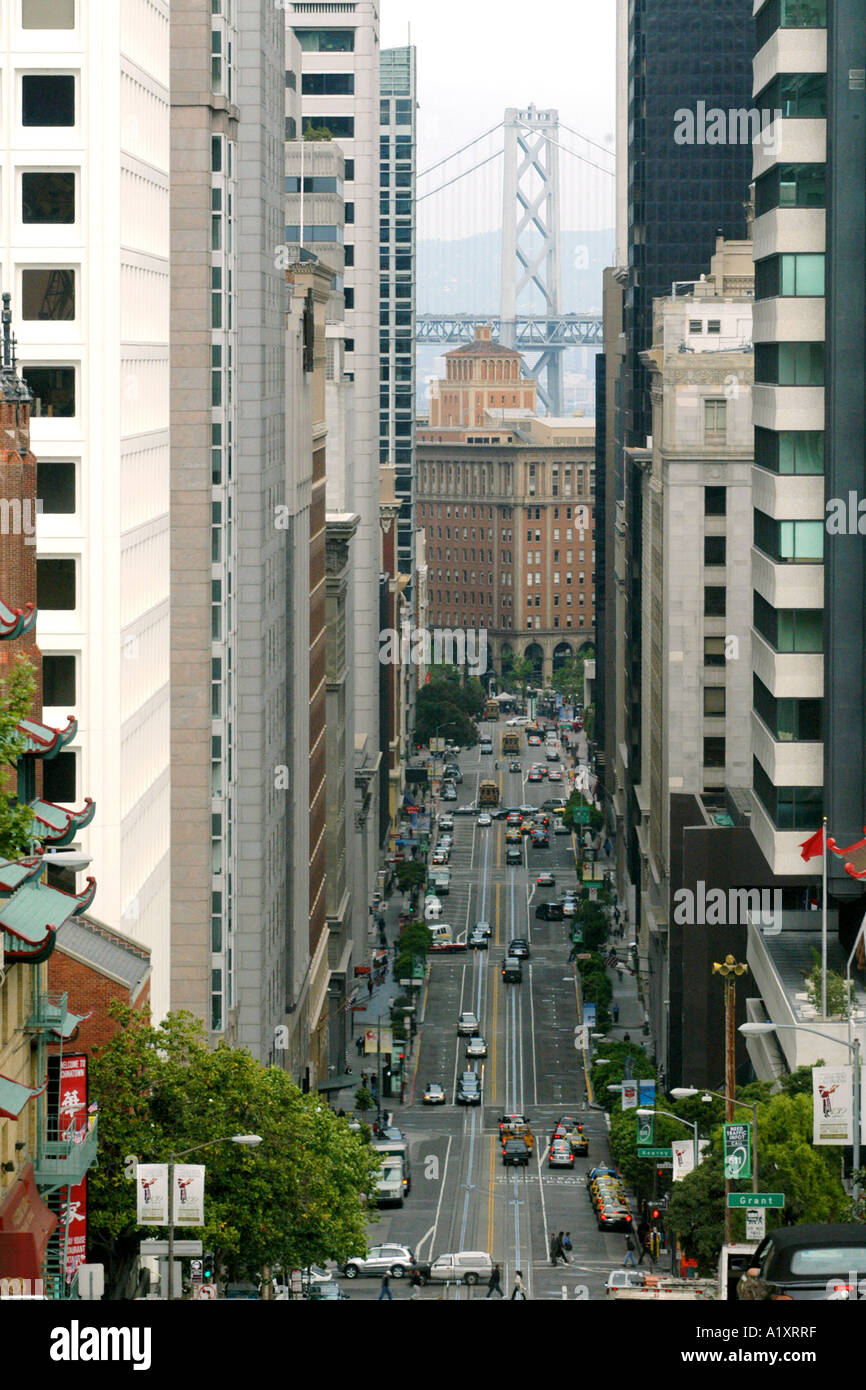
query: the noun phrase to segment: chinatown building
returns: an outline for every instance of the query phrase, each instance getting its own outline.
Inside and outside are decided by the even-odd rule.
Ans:
[[[84,913],[94,899],[96,882],[89,877],[81,893],[63,891],[51,882],[59,868],[48,868],[51,853],[66,848],[93,818],[95,807],[88,799],[79,810],[53,803],[42,796],[42,765],[59,756],[78,733],[74,718],[60,731],[41,724],[42,658],[35,641],[37,577],[35,528],[26,522],[36,514],[36,461],[29,448],[30,391],[18,374],[11,328],[10,295],[4,294],[0,354],[0,473],[4,522],[0,545],[0,681],[6,684],[18,661],[27,661],[37,681],[32,714],[17,724],[23,745],[15,765],[18,804],[29,804],[34,815],[30,848],[22,857],[0,858],[0,1283],[5,1291],[38,1292],[60,1299],[76,1296],[74,1269],[85,1257],[86,1173],[97,1157],[97,1123],[87,1104],[86,1065],[70,1049],[84,1016],[69,1013],[66,993],[48,991],[47,968],[61,926]],[[48,1048],[56,1046],[57,1058],[49,1067]],[[15,1287],[8,1280],[29,1281]],[[13,785],[7,769],[6,789]]]
[[[419,422],[417,434],[418,524],[425,534],[427,611],[431,628],[487,632],[488,670],[506,674],[513,660],[529,659],[537,682],[549,686],[553,670],[583,649],[595,646],[594,421],[579,417],[538,417],[536,381],[522,375],[522,355],[492,340],[489,326],[477,329],[474,341],[445,354],[446,377],[432,384],[429,419]]]

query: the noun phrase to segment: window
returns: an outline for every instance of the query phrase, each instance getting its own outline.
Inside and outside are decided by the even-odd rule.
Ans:
[[[704,417],[705,439],[709,441],[723,441],[726,437],[727,428],[726,415],[727,402],[723,399],[705,399],[704,404]]]
[[[294,141],[297,137],[297,123],[295,117],[285,116],[284,137],[286,141]]]
[[[783,73],[776,75],[755,99],[754,105],[761,110],[781,110],[783,118],[825,117],[827,113],[827,101],[826,96],[827,82],[826,73],[795,74]]]
[[[306,95],[354,95],[355,87],[354,73],[303,73],[302,78],[302,93]]]
[[[339,29],[324,29],[302,28],[294,31],[303,52],[353,52],[355,47],[355,32],[353,28]]]
[[[721,321],[710,319],[707,323],[707,333],[717,335],[721,333]]]
[[[758,759],[753,757],[753,785],[755,793],[776,827],[781,830],[814,830],[815,825],[821,825],[823,813],[823,789],[819,787],[787,786],[774,786]]]
[[[726,662],[725,647],[725,637],[704,637],[704,666],[724,666]]]
[[[795,207],[822,208],[826,206],[826,166],[822,163],[777,165],[755,181],[756,215],[760,216],[777,207]]]
[[[822,253],[785,254],[768,257],[757,262],[755,270],[755,299],[764,299],[780,296],[803,297],[823,297],[825,293],[825,258]]]
[[[75,0],[21,0],[21,29],[65,30],[75,28]]]
[[[821,652],[823,648],[823,609],[777,610],[755,591],[753,598],[753,621],[755,629],[770,645],[774,650],[781,652]]]
[[[320,192],[324,193],[331,192],[342,193],[342,182],[337,176],[305,176],[303,180],[303,192]],[[285,192],[290,193],[301,193],[301,178],[297,176],[286,176],[285,181]]]
[[[702,330],[702,320],[689,320],[689,332],[693,334],[701,334]]]
[[[811,385],[822,386],[824,382],[824,342],[784,342],[775,344],[755,344],[755,381],[772,384],[787,385]]]
[[[27,127],[72,127],[75,123],[75,79],[74,75],[50,74],[31,74],[22,76],[22,126]]]
[[[722,586],[704,586],[704,615],[708,617],[723,617],[726,613],[726,588]]]
[[[787,475],[801,474],[822,475],[824,471],[824,433],[820,431],[785,431],[777,432],[761,427],[754,427],[755,464],[775,473]]]
[[[71,803],[77,801],[76,778],[76,753],[64,750],[53,758],[44,761],[42,766],[43,778],[43,797],[50,802]]]
[[[71,269],[28,269],[22,270],[22,318],[26,321],[70,321],[75,319],[75,271]]]
[[[74,655],[58,655],[44,654],[43,659],[43,705],[48,706],[74,706],[76,702],[76,659]]]
[[[333,139],[348,138],[354,138],[354,118],[349,116],[326,115],[311,117],[305,117],[303,123],[304,137],[307,138],[310,132],[328,131]]]
[[[704,688],[704,717],[723,717],[726,712],[726,691],[724,686],[715,687],[709,686]]]
[[[823,559],[824,522],[816,520],[778,521],[758,510],[754,511],[754,542],[756,547],[776,562],[785,563],[821,563]]]
[[[724,566],[726,562],[726,538],[722,536],[705,536],[704,541],[704,565],[709,566]]]
[[[770,691],[757,676],[753,674],[753,708],[777,741],[799,741],[820,742],[822,738],[823,701],[819,699],[778,698],[773,696]]]
[[[23,367],[23,374],[30,388],[34,398],[31,411],[33,418],[72,418],[75,414],[76,376],[75,367]]]
[[[756,17],[756,38],[757,48],[761,48],[779,28],[827,28],[827,0],[769,0]]]
[[[726,741],[724,737],[704,737],[703,744],[703,766],[711,768],[724,768],[726,759]]]
[[[704,487],[704,516],[726,516],[726,489],[722,487]]]
[[[72,224],[75,220],[75,176],[74,172],[47,171],[43,172],[23,172],[22,177],[22,220],[25,225]]]
[[[73,514],[76,509],[76,475],[75,464],[71,462],[41,461],[37,462],[37,496],[42,504],[42,511],[47,514]]]
[[[76,606],[76,561],[72,558],[37,558],[37,605],[40,610],[63,611],[73,611]]]

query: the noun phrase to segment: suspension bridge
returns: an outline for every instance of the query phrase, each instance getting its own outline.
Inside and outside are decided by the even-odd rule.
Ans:
[[[509,108],[501,121],[418,174],[419,308],[416,331],[418,346],[455,346],[473,339],[477,325],[490,323],[497,340],[532,356],[523,369],[539,381],[539,398],[550,415],[564,413],[564,354],[571,348],[596,348],[601,342],[601,305],[574,312],[575,285],[584,271],[582,297],[593,293],[600,300],[600,264],[611,263],[615,168],[613,151],[565,125],[556,110],[539,110],[532,104],[527,109]],[[563,293],[563,249],[567,237],[570,255],[567,265],[571,286],[569,313]],[[495,308],[497,261],[499,309]]]

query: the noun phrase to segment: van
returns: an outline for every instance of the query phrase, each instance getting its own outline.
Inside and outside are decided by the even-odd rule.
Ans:
[[[423,1285],[429,1282],[454,1283],[461,1283],[472,1286],[489,1280],[493,1267],[492,1256],[487,1252],[460,1252],[453,1254],[444,1254],[439,1256],[430,1264],[420,1264],[416,1266]]]
[[[431,934],[431,946],[444,945],[449,945],[453,943],[453,935],[451,926],[446,923],[432,923],[428,923]]]
[[[400,1155],[385,1155],[382,1161],[382,1172],[376,1186],[376,1193],[377,1203],[380,1207],[391,1205],[402,1206],[404,1201],[403,1163]]]

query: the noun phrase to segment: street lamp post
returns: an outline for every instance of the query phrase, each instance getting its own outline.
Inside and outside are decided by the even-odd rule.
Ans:
[[[168,1219],[168,1300],[172,1301],[174,1297],[173,1280],[174,1250],[174,1174],[177,1161],[193,1153],[220,1143],[230,1142],[247,1147],[255,1147],[262,1142],[261,1136],[250,1134],[239,1134],[214,1139],[170,1155],[168,1161],[168,1198],[169,1202]]]
[[[735,1028],[736,990],[736,979],[748,972],[748,965],[736,962],[733,956],[729,954],[723,963],[714,963],[712,969],[714,974],[718,974],[723,977],[725,996],[725,1048],[726,1122],[732,1122],[734,1114],[735,1078],[736,1073],[735,1060],[736,1037]],[[728,1197],[730,1193],[730,1179],[725,1177],[725,1203],[724,1222],[725,1244],[731,1244],[731,1211],[728,1205]]]
[[[753,1117],[752,1142],[752,1189],[755,1194],[759,1191],[758,1170],[759,1166],[757,1104],[736,1100],[735,1106],[751,1110]],[[697,1088],[679,1087],[671,1090],[670,1094],[677,1099],[684,1099],[693,1097],[701,1093]],[[702,1100],[711,1096],[727,1101],[728,1097],[725,1093],[716,1092],[703,1087]]]
[[[861,1151],[860,1139],[861,1119],[861,1050],[860,1039],[855,1035],[850,1043],[819,1030],[803,1024],[780,1024],[769,1022],[756,1022],[740,1024],[739,1032],[745,1037],[762,1035],[783,1030],[791,1030],[808,1032],[845,1048],[853,1064],[853,1153],[852,1157],[853,1175],[853,1198],[855,1203],[859,1201],[861,1188],[858,1177]]]
[[[694,1162],[696,1167],[700,1160],[699,1137],[699,1129],[698,1122],[691,1122],[673,1113],[654,1108],[638,1108],[636,1114],[640,1117],[644,1117],[658,1114],[674,1120],[693,1130],[694,1156]]]

